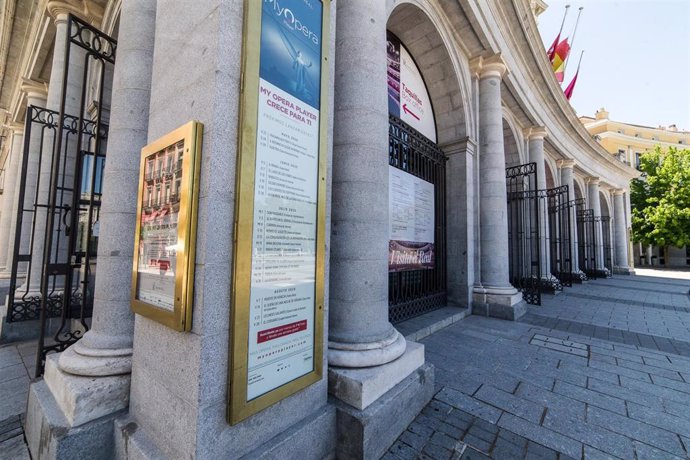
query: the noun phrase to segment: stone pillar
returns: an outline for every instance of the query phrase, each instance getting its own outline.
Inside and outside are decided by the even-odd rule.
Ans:
[[[388,193],[389,172],[388,159],[388,131],[386,23],[387,15],[386,2],[372,2],[368,0],[350,0],[337,3],[335,67],[333,165],[330,273],[329,341],[328,345],[329,391],[338,401],[338,458],[379,458],[432,395],[426,379],[434,380],[432,368],[424,363],[423,345],[407,341],[388,321],[388,250],[389,246]],[[373,405],[378,413],[391,415],[389,420],[372,420],[366,409]]]
[[[0,217],[0,268],[2,275],[11,271],[14,236],[12,221],[16,221],[16,207],[14,203],[17,198],[16,194],[17,184],[21,170],[21,160],[23,152],[24,142],[24,128],[22,125],[12,126],[13,134],[11,148],[9,154],[9,158],[6,162],[5,178],[3,194],[3,208]]]
[[[329,335],[329,365],[355,368],[380,365],[398,358],[405,350],[405,340],[388,322],[388,252],[389,230],[388,214],[380,211],[388,208],[388,125],[387,91],[385,78],[371,78],[375,75],[386,76],[386,2],[371,2],[364,0],[337,3],[336,71],[333,170],[333,199],[332,224]]]
[[[579,236],[577,230],[577,211],[575,206],[571,206],[570,225],[571,264],[572,281],[579,282],[586,280],[586,275],[581,270],[579,264],[579,257],[578,246]],[[568,185],[570,200],[575,200],[574,166],[576,162],[572,159],[562,159],[556,161],[560,170],[561,178],[561,185]]]
[[[476,252],[475,247],[476,235],[475,230],[476,170],[475,165],[476,143],[469,137],[461,141],[441,146],[448,159],[446,169],[447,183],[447,202],[446,211],[448,282],[448,304],[463,306],[472,304],[472,289],[475,283],[475,264]]]
[[[83,5],[72,0],[48,2],[46,8],[54,20],[55,32],[51,72],[45,108],[60,112],[65,70],[66,37],[68,33],[68,14],[74,14],[83,18],[87,13],[81,9]],[[82,85],[86,52],[78,46],[71,46],[70,52],[64,110],[65,114],[78,116],[80,110]],[[41,276],[43,265],[44,239],[48,224],[47,208],[38,208],[35,214],[35,226],[31,267],[28,279],[28,290],[36,292],[40,291]],[[48,135],[44,143],[41,161],[37,203],[48,204],[53,151],[52,136]],[[66,187],[72,187],[76,152],[73,145],[68,151],[64,170]],[[60,255],[58,260],[64,263],[69,239],[61,235],[59,249],[56,245],[57,230],[53,236],[53,252]],[[64,282],[63,277],[57,277],[57,284]],[[56,206],[62,205],[58,198]],[[65,147],[64,142],[62,147],[64,156]],[[67,194],[66,199],[72,198]]]
[[[542,287],[547,292],[553,293],[558,290],[562,290],[562,286],[559,280],[552,275],[551,266],[550,228],[548,210],[548,199],[538,199],[539,227],[540,265],[540,272]],[[529,161],[536,163],[537,190],[547,190],[545,169],[544,142],[547,132],[545,128],[539,126],[528,128],[525,132],[525,136],[528,140]]]
[[[470,64],[473,72],[479,80],[479,216],[480,226],[480,284],[476,284],[473,290],[473,313],[515,320],[526,312],[526,307],[519,292],[509,283],[509,257],[506,188],[501,93],[501,80],[507,69],[501,55],[497,54],[488,58],[478,57],[472,60]]]
[[[646,264],[649,266],[653,265],[652,264],[653,247],[652,245],[648,245],[647,247],[646,254]]]
[[[628,239],[627,237],[624,189],[616,189],[612,192],[614,197],[613,202],[614,213],[613,220],[614,253],[615,257],[614,262],[614,272],[621,274],[631,274],[630,264],[628,258]]]
[[[100,237],[92,323],[91,328],[82,339],[59,355],[51,355],[47,361],[44,380],[33,384],[30,391],[26,433],[29,446],[34,458],[45,445],[56,446],[63,442],[70,443],[77,452],[99,447],[105,457],[113,449],[112,440],[113,418],[129,405],[129,394],[134,316],[130,309],[131,275],[140,153],[147,140],[151,78],[156,12],[155,2],[146,0],[123,0],[120,18],[119,37],[114,75],[107,160],[104,173],[103,198],[100,214]],[[75,427],[74,437],[98,438],[97,444],[69,441]],[[60,432],[56,413],[67,422],[68,433]],[[50,427],[50,438],[45,435],[46,427]],[[72,456],[80,457],[72,451]]]
[[[601,218],[601,209],[599,189],[600,189],[599,185],[600,181],[599,177],[587,177],[588,191],[588,196],[589,208],[593,210],[594,218]],[[600,219],[594,223],[594,229],[596,241],[596,270],[601,273],[602,277],[608,275],[608,271],[604,266],[604,257],[603,234],[602,225]]]

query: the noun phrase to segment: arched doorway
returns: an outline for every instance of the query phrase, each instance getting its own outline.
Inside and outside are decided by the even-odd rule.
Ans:
[[[389,212],[391,227],[389,246],[389,317],[391,322],[396,323],[447,305],[448,295],[447,214],[447,196],[448,180],[446,166],[447,158],[440,146],[465,138],[467,132],[462,94],[450,55],[439,32],[424,11],[411,4],[403,4],[393,10],[388,21],[387,49],[388,53],[389,163]],[[422,38],[418,35],[420,30],[425,31]]]

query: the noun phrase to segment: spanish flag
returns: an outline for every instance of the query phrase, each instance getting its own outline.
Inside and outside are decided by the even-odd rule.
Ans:
[[[568,38],[565,38],[556,46],[552,63],[552,66],[558,82],[562,83],[564,79],[565,63],[570,51],[570,46],[568,43]]]

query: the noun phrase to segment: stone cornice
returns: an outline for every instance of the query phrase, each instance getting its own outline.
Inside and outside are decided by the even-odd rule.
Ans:
[[[500,52],[495,54],[487,57],[482,56],[478,56],[470,60],[470,70],[473,75],[480,79],[491,77],[497,77],[502,79],[508,72],[506,64]]]

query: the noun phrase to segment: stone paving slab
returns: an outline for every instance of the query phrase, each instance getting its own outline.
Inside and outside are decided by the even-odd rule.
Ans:
[[[471,316],[423,339],[428,359],[436,368],[438,394],[386,454],[386,459],[415,458],[470,458],[635,459],[690,458],[690,309],[685,311],[690,280],[632,276],[616,276],[602,281],[601,288],[592,288],[598,280],[575,287],[593,298],[569,295],[569,288],[557,296],[544,296],[542,307],[531,307],[525,322],[514,322]],[[643,305],[628,302],[634,296],[647,302]],[[677,293],[658,301],[661,292]]]
[[[23,420],[25,414],[29,387],[35,359],[36,347],[36,342],[20,342],[0,346],[0,460],[28,460],[30,456],[24,439]]]

